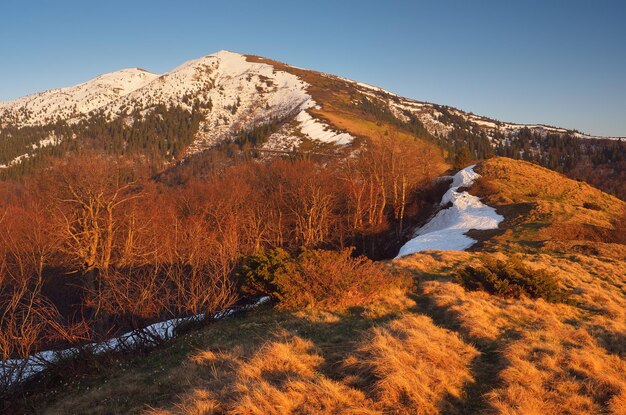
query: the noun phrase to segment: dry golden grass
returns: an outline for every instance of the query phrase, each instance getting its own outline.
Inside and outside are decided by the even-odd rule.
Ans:
[[[397,272],[411,273],[417,280],[417,290],[409,294],[398,289],[388,292],[380,301],[362,305],[361,309],[342,312],[315,309],[292,312],[265,311],[240,320],[222,321],[204,331],[182,338],[169,348],[154,353],[136,367],[113,371],[95,386],[63,392],[38,412],[51,414],[72,413],[100,414],[113,413],[178,414],[415,414],[623,414],[626,397],[626,265],[620,260],[579,255],[517,254],[527,266],[555,271],[561,287],[570,294],[571,304],[555,304],[527,298],[507,299],[476,291],[467,291],[456,281],[456,273],[466,265],[478,263],[482,254],[463,252],[426,252],[391,261],[388,265]]]
[[[500,298],[481,292],[469,292],[456,282],[455,275],[465,265],[478,262],[480,255],[466,252],[431,252],[405,257],[390,264],[399,271],[412,273],[420,280],[416,303],[398,293],[377,311],[367,311],[374,320],[386,315],[384,310],[397,309],[393,318],[364,332],[356,344],[341,335],[337,342],[332,372],[328,370],[329,350],[320,351],[311,341],[289,333],[274,333],[279,337],[266,343],[249,358],[217,357],[211,351],[199,353],[196,362],[230,361],[232,386],[226,394],[213,395],[209,400],[193,391],[179,409],[217,402],[228,405],[215,413],[357,413],[440,414],[451,413],[540,414],[621,414],[626,393],[626,363],[623,345],[626,331],[625,266],[623,262],[583,256],[519,255],[527,266],[548,269],[557,273],[561,285],[573,298],[573,304],[552,304],[541,300]],[[307,324],[340,325],[341,318],[335,313],[309,311],[297,313]],[[216,365],[216,376],[225,376],[221,363]],[[195,413],[185,409],[180,413]]]
[[[520,255],[527,266],[555,271],[562,287],[571,295],[572,304],[551,304],[541,300],[506,300],[480,292],[468,292],[455,282],[454,276],[463,265],[477,261],[478,254],[458,252],[435,252],[412,255],[395,262],[395,266],[405,271],[412,271],[421,279],[419,293],[426,298],[423,309],[455,328],[464,336],[465,341],[474,341],[480,350],[498,350],[491,364],[499,369],[494,384],[483,395],[487,399],[484,413],[511,414],[623,414],[626,389],[626,265],[623,261],[579,255],[561,256],[544,255]]]
[[[579,328],[555,319],[545,319],[534,328],[523,332],[520,338],[509,345],[502,352],[504,358],[509,362],[507,368],[500,373],[500,381],[502,385],[489,393],[489,400],[497,414],[595,414],[606,413],[617,414],[624,413],[621,404],[626,396],[626,361],[598,346],[597,341],[583,328]]]
[[[366,414],[379,413],[369,408],[368,401],[364,394],[341,383],[331,380],[319,373],[320,367],[324,360],[311,341],[283,332],[283,339],[267,342],[249,358],[234,352],[221,352],[203,351],[192,357],[193,363],[210,369],[211,375],[216,382],[211,383],[212,389],[196,389],[186,395],[181,402],[172,411],[158,410],[148,410],[149,414],[165,414],[178,413],[194,415],[219,413],[240,414],[299,414],[308,413],[331,414],[335,413],[358,414]]]
[[[248,362],[243,362],[237,371],[237,379],[234,385],[235,397],[231,407],[228,412],[234,414],[287,414],[308,413],[331,414],[335,413],[358,414],[370,414],[376,412],[369,408],[368,401],[362,392],[322,376],[318,371],[324,360],[315,349],[312,342],[294,336],[282,342],[274,342],[267,344]]]
[[[217,413],[240,414],[377,414],[387,413],[408,414],[416,413],[425,414],[455,413],[455,402],[461,399],[464,386],[473,381],[469,366],[478,353],[473,347],[463,342],[458,335],[434,325],[429,317],[406,314],[401,317],[363,334],[355,353],[346,355],[332,380],[324,371],[325,359],[313,342],[287,332],[275,333],[277,339],[266,342],[249,357],[240,349],[227,352],[201,351],[192,356],[187,364],[207,368],[209,379],[204,388],[198,388],[198,383],[172,410],[150,409],[147,414],[212,414]],[[323,321],[332,322],[329,314]],[[188,372],[198,372],[197,367]],[[318,321],[319,315],[311,318]]]
[[[190,415],[210,415],[222,413],[221,408],[222,406],[209,391],[202,389],[195,389],[186,396],[183,402],[177,405],[177,412],[178,412]],[[151,408],[144,411],[148,414],[153,415],[168,415],[172,413],[171,411],[163,409],[157,409]]]
[[[382,327],[374,328],[371,333],[362,340],[355,355],[345,360],[345,367],[356,374],[351,381],[368,389],[385,413],[410,414],[424,414],[457,413],[452,401],[461,399],[465,385],[474,381],[469,366],[478,353],[473,347],[463,342],[457,334],[438,327],[425,315],[407,315]]]
[[[504,158],[494,158],[480,163],[476,170],[482,176],[472,188],[471,192],[483,197],[487,204],[496,208],[505,218],[498,231],[476,231],[471,234],[482,240],[489,238],[482,246],[492,250],[506,249],[527,251],[532,248],[562,252],[600,253],[622,259],[626,259],[626,250],[624,245],[619,244],[622,231],[615,229],[616,222],[626,213],[626,203],[585,183],[572,180],[560,174],[531,163]]]

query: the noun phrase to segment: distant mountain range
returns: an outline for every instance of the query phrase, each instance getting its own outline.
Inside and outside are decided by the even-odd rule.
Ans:
[[[164,157],[180,159],[244,135],[258,149],[272,151],[289,151],[299,147],[303,141],[346,146],[358,138],[369,138],[382,132],[363,128],[365,120],[405,131],[438,144],[451,160],[463,149],[469,150],[470,158],[481,159],[494,154],[534,161],[552,169],[565,172],[611,163],[613,169],[624,157],[623,137],[597,137],[574,130],[544,125],[503,122],[447,106],[405,98],[377,87],[336,76],[298,68],[257,56],[221,51],[186,63],[160,76],[138,68],[126,69],[103,75],[79,85],[46,91],[0,104],[0,167],[14,167],[44,151],[51,152],[50,148],[73,139],[80,140],[85,136],[106,142],[118,130],[120,121],[128,128],[146,132],[146,125],[137,126],[150,115],[170,122],[164,112],[171,108],[194,114],[185,140],[178,140],[171,131],[158,146]],[[102,127],[102,123],[117,123],[118,128]],[[115,148],[136,148],[125,144],[115,144]],[[98,134],[94,133],[95,120],[99,123]],[[126,131],[119,140],[128,140]],[[259,137],[258,128],[264,126],[263,133]]]

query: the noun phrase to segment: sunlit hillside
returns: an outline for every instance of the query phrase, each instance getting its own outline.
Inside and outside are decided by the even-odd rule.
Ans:
[[[22,408],[38,408],[38,413],[248,414],[625,414],[626,402],[626,265],[621,237],[624,203],[588,186],[527,163],[494,158],[475,167],[483,176],[469,191],[482,195],[506,218],[499,230],[475,232],[481,242],[468,252],[450,251],[428,251],[385,262],[383,274],[368,268],[358,268],[368,282],[387,274],[388,282],[356,302],[344,292],[329,302],[312,302],[294,292],[278,302],[233,319],[222,320],[190,332],[142,357],[106,356],[84,367],[76,367],[78,378],[61,369],[42,378]]]

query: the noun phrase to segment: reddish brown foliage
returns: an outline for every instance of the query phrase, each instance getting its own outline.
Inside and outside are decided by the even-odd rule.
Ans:
[[[418,188],[427,186],[431,177],[429,166],[439,159],[419,150],[419,144],[391,135],[362,146],[357,157],[320,163],[307,160],[275,160],[264,163],[249,161],[237,165],[203,170],[208,173],[201,179],[189,177],[175,187],[146,177],[147,168],[136,161],[90,154],[71,157],[20,184],[5,182],[0,184],[0,233],[0,290],[10,296],[0,311],[11,310],[11,301],[21,304],[25,294],[13,294],[23,289],[36,300],[27,305],[63,334],[77,320],[97,336],[185,314],[210,313],[230,305],[237,297],[233,272],[243,257],[265,248],[282,247],[292,252],[302,248],[342,248],[363,235],[387,231],[400,244],[407,210],[420,206],[416,197]],[[336,283],[328,298],[343,295],[361,282],[366,286],[370,273],[379,284],[382,278],[368,263],[351,263],[341,256],[315,254],[315,266],[302,261],[302,274],[309,282],[323,276],[332,276]],[[57,285],[70,274],[80,293],[79,304],[54,304],[42,295],[42,289],[51,280]],[[315,290],[326,290],[322,285],[305,287],[316,297]],[[67,301],[70,296],[56,295],[57,301]],[[42,346],[31,342],[26,346],[30,350]],[[350,279],[350,287],[339,284]],[[365,273],[355,274],[356,267]],[[54,292],[64,290],[56,285]]]

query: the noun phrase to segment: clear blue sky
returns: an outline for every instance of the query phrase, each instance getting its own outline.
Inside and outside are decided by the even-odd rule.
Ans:
[[[3,0],[0,4],[0,102],[42,90],[79,83],[100,74],[127,67],[141,67],[154,72],[165,72],[185,61],[223,49],[266,56],[298,66],[336,74],[383,87],[408,97],[444,104],[507,121],[544,123],[572,128],[595,134],[626,135],[626,1],[419,1],[194,1],[116,1],[53,1]]]

